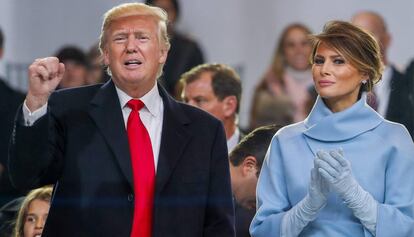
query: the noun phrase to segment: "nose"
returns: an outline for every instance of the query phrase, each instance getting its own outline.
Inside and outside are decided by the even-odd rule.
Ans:
[[[325,64],[324,62],[321,66],[320,73],[323,77],[324,76],[332,74],[330,72],[330,66],[329,64],[325,62]]]
[[[39,218],[36,220],[35,227],[37,229],[43,229],[45,221],[43,218]]]
[[[126,48],[127,52],[132,53],[132,52],[136,52],[137,51],[137,47],[134,35],[132,34],[128,36],[126,44]]]

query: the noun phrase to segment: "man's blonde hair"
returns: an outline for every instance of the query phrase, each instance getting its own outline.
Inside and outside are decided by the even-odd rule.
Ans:
[[[141,3],[126,3],[114,7],[106,12],[104,15],[103,24],[102,24],[100,37],[99,46],[102,55],[107,43],[107,32],[111,25],[114,21],[120,18],[131,16],[144,16],[151,17],[157,22],[158,26],[158,41],[167,52],[170,48],[170,44],[168,35],[167,30],[168,17],[166,12],[162,9],[158,7],[151,6]],[[158,77],[161,75],[164,64],[161,64],[157,76]],[[111,75],[109,68],[108,69],[108,73]]]

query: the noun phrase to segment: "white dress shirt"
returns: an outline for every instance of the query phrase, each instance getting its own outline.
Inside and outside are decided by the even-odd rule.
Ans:
[[[138,99],[142,101],[145,105],[139,112],[140,117],[149,134],[152,146],[154,161],[154,166],[157,171],[157,166],[159,153],[160,149],[164,107],[158,88],[156,83],[153,88],[146,94],[140,98],[133,98],[128,95],[116,86],[116,90],[120,104],[123,116],[125,128],[126,128],[129,115],[132,110],[125,104],[131,99]],[[30,126],[41,117],[46,114],[47,110],[47,103],[40,108],[31,113],[27,106],[25,100],[23,108],[24,121],[26,126]]]
[[[240,131],[238,127],[236,127],[236,129],[232,136],[227,140],[227,144],[228,152],[229,154],[232,150],[238,143],[240,139]]]

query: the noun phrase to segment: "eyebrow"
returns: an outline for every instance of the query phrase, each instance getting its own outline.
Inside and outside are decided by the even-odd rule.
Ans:
[[[327,57],[331,58],[335,58],[339,57],[344,58],[343,56],[339,54],[334,54],[336,55],[330,55]],[[325,58],[325,56],[319,54],[315,54],[315,57],[321,57]]]

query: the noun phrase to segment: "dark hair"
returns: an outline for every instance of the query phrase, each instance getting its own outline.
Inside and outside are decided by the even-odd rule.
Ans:
[[[4,46],[4,35],[2,30],[0,27],[0,48],[1,50]]]
[[[172,3],[174,7],[176,14],[177,19],[179,18],[180,14],[180,7],[178,1],[179,0],[170,0]],[[154,1],[157,1],[155,0],[146,0],[145,3],[145,4],[154,6]]]
[[[240,141],[240,142],[232,151],[229,156],[229,159],[232,165],[238,166],[244,161],[247,156],[255,156],[257,163],[257,170],[260,172],[264,158],[272,138],[274,135],[282,126],[278,125],[268,125],[257,128],[250,133]]]
[[[326,23],[321,34],[311,36],[311,40],[313,41],[313,47],[310,61],[313,65],[315,55],[318,47],[322,42],[336,50],[345,57],[346,60],[359,71],[367,74],[369,78],[368,83],[362,86],[360,91],[371,91],[374,84],[375,84],[380,80],[383,69],[383,65],[381,59],[381,53],[379,45],[373,36],[368,32],[348,22],[342,21],[331,21]]]
[[[72,61],[76,63],[87,67],[88,65],[87,57],[85,53],[79,48],[75,46],[65,46],[61,48],[60,48],[56,54],[55,54],[59,61],[63,62],[63,63],[67,61]]]
[[[212,80],[211,82],[213,91],[216,97],[221,100],[229,96],[235,96],[237,100],[237,105],[236,112],[239,112],[242,88],[240,78],[238,74],[230,67],[224,64],[219,64],[202,64],[195,67],[181,76],[180,82],[184,86],[193,82],[199,79],[202,73],[207,72],[212,73]]]

